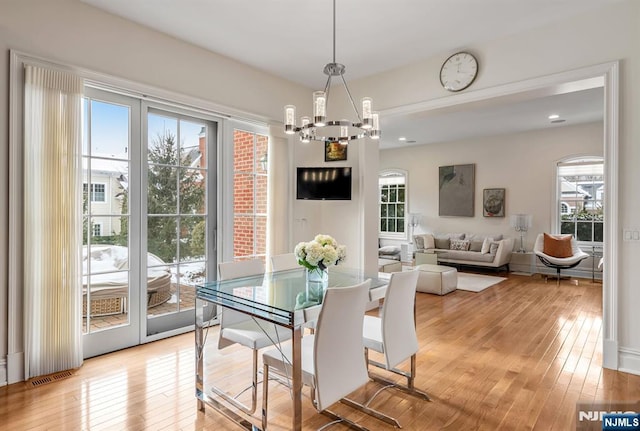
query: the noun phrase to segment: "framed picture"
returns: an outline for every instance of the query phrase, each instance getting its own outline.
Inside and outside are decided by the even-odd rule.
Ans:
[[[475,164],[466,164],[464,165],[457,165],[443,166],[439,167],[439,216],[449,216],[474,217],[475,179]]]
[[[492,188],[490,189],[483,189],[483,217],[505,217],[505,188]]]
[[[343,144],[339,142],[334,142],[326,141],[325,144],[325,162],[334,161],[342,161],[347,160],[347,150],[348,144]]]

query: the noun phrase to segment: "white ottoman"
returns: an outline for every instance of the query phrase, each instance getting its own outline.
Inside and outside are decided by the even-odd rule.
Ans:
[[[386,273],[397,272],[402,272],[402,264],[400,261],[396,260],[379,258],[378,261],[379,267],[378,271]]]
[[[457,269],[455,268],[441,265],[423,264],[416,267],[419,273],[416,290],[420,292],[432,293],[439,295],[444,295],[457,289]]]

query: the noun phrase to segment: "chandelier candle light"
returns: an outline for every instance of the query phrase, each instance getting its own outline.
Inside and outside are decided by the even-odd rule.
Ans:
[[[511,227],[515,228],[515,231],[520,233],[520,249],[516,252],[521,253],[525,253],[526,251],[523,244],[523,239],[526,234],[528,230],[532,225],[532,216],[525,214],[515,214],[511,215],[510,222]]]
[[[345,66],[336,62],[335,57],[336,23],[335,0],[333,0],[333,62],[326,64],[323,71],[328,77],[324,91],[314,91],[313,96],[313,117],[303,116],[300,120],[300,125],[296,125],[296,106],[287,104],[284,108],[284,116],[285,134],[292,134],[299,133],[301,143],[307,143],[311,141],[348,143],[348,141],[359,139],[366,137],[377,140],[381,134],[379,126],[379,114],[372,110],[372,99],[366,96],[361,100],[362,116],[359,112],[349,90],[344,76]],[[332,77],[339,76],[343,83],[347,94],[357,118],[356,123],[345,119],[339,120],[327,120],[327,108]]]

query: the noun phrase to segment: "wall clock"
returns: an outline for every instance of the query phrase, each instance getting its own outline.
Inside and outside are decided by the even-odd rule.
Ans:
[[[477,76],[478,68],[478,63],[476,58],[471,54],[467,52],[458,52],[446,59],[441,68],[440,73],[440,81],[443,87],[448,91],[457,92],[465,89],[471,85]]]

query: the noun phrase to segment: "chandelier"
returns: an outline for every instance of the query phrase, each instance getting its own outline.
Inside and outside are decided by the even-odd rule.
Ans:
[[[361,99],[362,112],[361,116],[358,110],[344,78],[345,66],[336,62],[335,58],[336,23],[335,0],[333,0],[333,62],[326,64],[323,70],[324,74],[328,76],[324,91],[313,91],[313,117],[305,116],[300,117],[300,125],[296,125],[296,108],[293,104],[284,106],[285,134],[292,134],[299,133],[301,143],[307,143],[311,141],[348,143],[348,141],[364,138],[379,139],[381,134],[379,127],[379,113],[372,111],[372,98],[366,97]],[[332,78],[336,76],[340,77],[357,118],[356,123],[346,119],[337,120],[327,120],[327,107],[329,99],[329,94]]]

